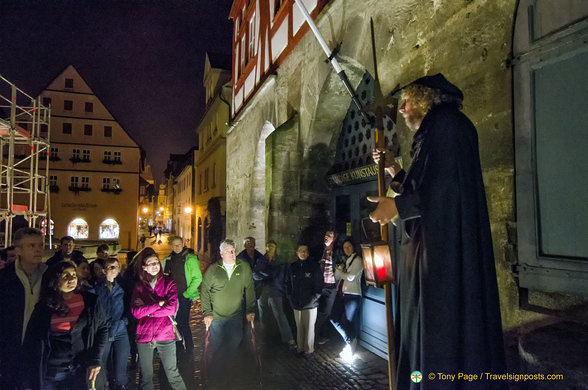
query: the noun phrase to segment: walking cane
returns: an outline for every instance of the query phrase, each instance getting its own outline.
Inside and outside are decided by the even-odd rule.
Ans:
[[[255,332],[254,321],[250,321],[251,331],[250,340],[251,338],[251,348],[254,355],[258,370],[259,376],[259,380],[260,388],[263,388],[262,379],[262,368],[260,355],[257,349],[257,345]]]

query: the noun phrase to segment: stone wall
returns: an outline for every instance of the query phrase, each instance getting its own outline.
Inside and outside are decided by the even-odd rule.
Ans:
[[[370,0],[366,1],[334,0],[327,6],[316,22],[330,48],[343,41],[339,58],[353,84],[357,84],[366,69],[374,76],[370,31],[370,17],[374,20],[379,77],[384,94],[421,76],[441,72],[465,93],[464,111],[478,128],[481,157],[491,220],[504,326],[508,329],[535,319],[537,315],[519,310],[517,286],[510,270],[514,252],[512,239],[515,219],[511,72],[509,68],[515,0]],[[258,250],[266,238],[277,240],[283,254],[293,255],[292,250],[299,239],[323,240],[319,232],[331,223],[325,173],[332,163],[342,122],[351,100],[330,65],[324,63],[325,56],[313,35],[308,33],[245,110],[237,117],[227,138],[227,235],[239,240],[250,234],[258,238]],[[402,122],[397,127],[404,161],[408,165],[412,135]],[[252,196],[263,192],[264,203]],[[268,149],[260,147],[263,141]]]

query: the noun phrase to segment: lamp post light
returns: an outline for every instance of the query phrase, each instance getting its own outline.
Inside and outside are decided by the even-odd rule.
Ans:
[[[184,208],[184,212],[187,214],[191,214],[192,212],[192,208],[191,206],[187,206]]]

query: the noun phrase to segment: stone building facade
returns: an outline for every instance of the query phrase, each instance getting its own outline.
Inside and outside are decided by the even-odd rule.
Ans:
[[[206,93],[206,107],[205,112],[196,131],[198,143],[198,149],[195,153],[194,159],[195,179],[194,193],[196,230],[193,245],[200,259],[207,261],[213,261],[218,259],[218,248],[220,241],[224,238],[226,201],[225,193],[226,187],[226,136],[230,115],[231,87],[231,56],[217,53],[206,53],[203,82]]]
[[[73,236],[78,240],[118,240],[123,248],[134,249],[137,245],[139,180],[141,156],[140,148],[104,106],[74,67],[70,65],[43,90],[40,95],[45,103],[52,108],[51,124],[49,185],[51,190],[51,218],[54,222],[54,233],[58,238],[67,235]]]
[[[369,20],[373,18],[378,72],[383,95],[419,77],[440,72],[463,90],[465,97],[463,110],[477,127],[482,165],[491,222],[504,328],[508,330],[540,318],[540,314],[521,309],[519,302],[521,291],[515,269],[527,260],[517,258],[517,202],[533,202],[533,195],[522,196],[515,188],[515,137],[518,133],[513,120],[518,99],[513,84],[513,71],[519,63],[513,60],[513,35],[529,27],[530,21],[520,16],[535,13],[535,25],[549,22],[560,37],[572,34],[586,37],[586,7],[565,0],[556,10],[545,1],[496,0],[492,1],[450,0],[351,1],[337,0],[328,2],[303,2],[320,8],[320,13],[312,13],[325,40],[331,48],[342,42],[338,59],[355,88],[359,85],[367,72],[375,76]],[[260,247],[268,239],[276,240],[283,256],[293,257],[295,244],[302,239],[314,246],[319,246],[325,229],[336,224],[337,199],[326,178],[334,162],[344,122],[350,107],[350,98],[332,67],[324,62],[325,55],[314,36],[302,28],[299,35],[294,31],[291,42],[294,46],[286,57],[280,57],[259,71],[266,77],[259,77],[240,107],[236,107],[227,136],[227,236],[239,242],[246,236],[255,236]],[[264,42],[271,42],[277,27],[266,1],[245,2],[236,0],[233,5],[232,20],[246,18],[253,13],[258,20],[251,30],[258,34],[256,39],[235,32],[234,49],[243,42]],[[578,298],[560,294],[588,295],[580,291],[554,291],[535,293],[536,302],[561,309],[578,302]],[[397,141],[404,164],[409,164],[412,134],[400,120],[396,127]],[[234,51],[233,93],[241,88],[235,68],[240,62],[239,51]],[[284,1],[279,12],[296,12],[294,1]],[[269,18],[267,36],[264,29],[264,18]],[[390,109],[389,116],[395,118],[395,109]],[[258,51],[262,58],[273,58]],[[360,228],[352,227],[353,234]]]

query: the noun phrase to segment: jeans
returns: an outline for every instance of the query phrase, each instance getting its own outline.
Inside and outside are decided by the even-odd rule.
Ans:
[[[41,390],[76,390],[89,388],[86,379],[86,370],[79,366],[77,369],[60,372],[51,378],[44,377],[42,387],[41,385]]]
[[[114,340],[109,340],[105,343],[105,347],[102,358],[102,367],[97,380],[97,388],[101,389],[105,388],[109,377],[114,378],[114,383],[118,386],[126,386],[128,381],[127,370],[127,362],[130,352],[130,345],[127,333],[125,332],[115,337]],[[109,373],[107,372],[107,368],[112,370],[113,372]],[[112,364],[108,364],[109,360]]]
[[[192,304],[192,300],[183,296],[184,295],[178,294],[178,309],[176,317],[177,325],[178,329],[182,335],[182,336],[185,341],[186,350],[189,351],[193,350],[193,341],[190,326],[189,324],[190,320],[190,312]],[[183,342],[178,342],[177,347],[183,348],[182,343]]]
[[[141,390],[154,390],[153,377],[153,351],[157,349],[160,359],[170,386],[174,390],[187,390],[184,382],[178,371],[176,357],[176,345],[175,340],[170,340],[166,341],[154,341],[147,343],[137,343],[137,347],[139,356],[139,362],[141,373]]]
[[[357,338],[359,332],[357,316],[359,315],[359,309],[362,297],[360,295],[344,294],[343,297],[343,311],[334,317],[336,318],[330,321],[339,333],[347,345],[354,339]]]
[[[266,303],[271,309],[274,317],[279,328],[281,339],[283,343],[288,343],[293,340],[293,337],[290,325],[285,315],[283,308],[283,300],[282,296],[270,296],[264,297],[262,296],[258,301],[260,317],[260,321],[263,321],[263,314],[266,308]]]
[[[332,309],[336,299],[337,295],[337,284],[330,285],[326,285],[323,287],[322,294],[319,300],[318,315],[317,314],[316,330],[315,332],[318,337],[326,337],[326,330],[324,325],[330,317]]]
[[[243,317],[239,315],[227,320],[223,320],[213,319],[209,329],[209,344],[206,351],[206,357],[210,363],[211,376],[216,376],[220,374],[225,369],[224,373],[227,374],[226,369],[228,363],[236,354],[237,349],[242,339],[243,331]]]
[[[317,315],[317,308],[311,308],[313,309],[299,310],[293,309],[297,330],[297,351],[299,352],[314,353],[315,324]]]

